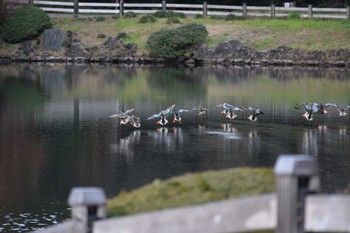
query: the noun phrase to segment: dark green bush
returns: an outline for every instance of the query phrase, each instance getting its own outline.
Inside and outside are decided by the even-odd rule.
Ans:
[[[130,37],[126,34],[128,33],[122,32],[120,32],[120,34],[119,32],[117,36],[122,39],[128,38]]]
[[[222,20],[225,18],[222,16],[213,15],[209,17],[212,19],[218,20]]]
[[[5,4],[3,0],[0,0],[0,32],[1,34],[1,29],[5,19],[7,15],[7,12]]]
[[[201,14],[196,14],[194,17],[194,19],[202,19],[205,17]]]
[[[225,19],[227,21],[232,21],[236,19],[236,16],[234,14],[230,14],[226,16]]]
[[[156,21],[156,18],[152,15],[145,15],[141,17],[139,21],[139,23],[152,23]]]
[[[136,13],[132,12],[128,12],[124,14],[123,17],[126,18],[136,18],[137,17]]]
[[[178,18],[174,17],[171,17],[167,19],[166,24],[180,24],[181,22]]]
[[[182,18],[186,18],[185,14],[177,12],[171,11],[158,11],[154,13],[153,16],[159,18],[168,18],[173,17]]]
[[[98,16],[97,18],[96,16],[96,22],[99,22],[107,20],[106,19],[106,18],[102,16]]]
[[[188,24],[179,27],[175,29],[163,29],[152,34],[148,39],[146,46],[149,51],[151,56],[159,57],[174,58],[183,56],[191,45],[202,43],[205,39],[208,33],[204,25],[198,24]]]
[[[3,34],[2,36],[5,41],[11,43],[17,43],[26,40],[31,39],[41,34],[44,30],[53,27],[49,17],[44,11],[37,7],[33,6],[25,6],[16,10],[12,15],[8,17],[4,23],[3,30]]]
[[[100,34],[98,34],[97,37],[99,39],[106,38],[106,35],[102,33]]]
[[[288,19],[301,19],[301,16],[299,12],[290,12],[288,16]]]

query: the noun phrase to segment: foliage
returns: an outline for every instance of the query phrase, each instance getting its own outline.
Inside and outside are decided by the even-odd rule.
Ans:
[[[136,18],[137,16],[137,14],[133,12],[128,12],[124,14],[123,17],[124,18],[126,19],[131,18]]]
[[[181,57],[189,46],[203,42],[208,34],[208,32],[204,26],[200,24],[190,23],[192,24],[187,24],[174,29],[162,29],[153,33],[149,38],[146,44],[151,56],[171,58]]]
[[[196,14],[194,17],[194,19],[202,19],[205,17],[201,14]]]
[[[236,19],[236,16],[233,14],[228,14],[227,17],[226,15],[224,19],[227,21],[232,21]]]
[[[183,13],[171,11],[158,11],[153,14],[153,15],[158,18],[168,18],[173,17],[182,18],[186,18],[185,14]]]
[[[125,39],[130,37],[126,34],[128,33],[122,32],[120,32],[120,34],[119,32],[117,36],[122,39]]]
[[[106,38],[106,35],[102,33],[100,34],[98,34],[97,37],[99,39]]]
[[[1,32],[2,25],[7,15],[6,5],[5,4],[3,0],[0,0],[0,34]]]
[[[292,20],[301,19],[301,16],[299,12],[290,12],[288,15],[288,19],[294,19]]]
[[[107,20],[106,19],[106,18],[102,16],[98,16],[97,18],[96,16],[96,22],[99,22]]]
[[[167,19],[166,24],[180,24],[181,22],[178,18],[174,17],[171,17]]]
[[[156,21],[156,18],[152,15],[144,15],[140,18],[139,23],[152,23]]]
[[[18,9],[10,16],[6,20],[4,24],[3,30],[3,34],[2,36],[5,41],[11,43],[17,43],[26,40],[31,39],[41,34],[44,30],[53,27],[49,17],[44,11],[37,7],[33,6],[25,6]]]
[[[267,168],[237,168],[235,169],[230,169],[190,174],[172,178],[164,181],[156,180],[150,184],[130,192],[121,192],[117,197],[113,198],[108,201],[108,212],[109,216],[117,216],[174,207],[203,203],[231,198],[236,198],[248,195],[255,195],[265,193],[273,192],[274,188],[274,176],[272,170]]]
[[[209,17],[211,18],[209,19],[218,20],[222,20],[225,18],[223,16],[213,15]]]

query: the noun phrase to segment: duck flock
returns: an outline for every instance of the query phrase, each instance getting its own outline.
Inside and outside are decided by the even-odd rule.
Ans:
[[[169,107],[160,111],[159,113],[156,113],[147,118],[147,120],[157,120],[156,123],[160,125],[164,126],[168,124],[170,119],[174,123],[181,123],[181,114],[185,112],[196,112],[200,115],[204,115],[209,109],[201,106],[190,109],[175,109],[175,103]],[[338,110],[341,117],[346,116],[348,111],[350,110],[350,106],[343,107],[333,103],[297,103],[294,108],[299,110],[303,110],[304,112],[303,116],[306,120],[311,121],[313,120],[315,114],[327,114],[327,108],[334,108]],[[264,114],[260,108],[255,108],[251,106],[246,107],[244,106],[235,106],[230,104],[225,101],[224,103],[216,105],[215,108],[221,109],[221,114],[225,115],[225,117],[232,120],[236,118],[237,116],[236,112],[248,112],[249,114],[248,119],[251,121],[256,121],[259,114]],[[124,125],[130,124],[134,128],[141,128],[141,122],[140,117],[135,116],[131,114],[135,109],[129,109],[124,112],[120,112],[117,114],[108,117],[115,117],[119,118],[119,124]]]

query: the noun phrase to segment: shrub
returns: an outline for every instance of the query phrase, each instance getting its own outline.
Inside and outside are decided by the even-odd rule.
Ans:
[[[198,24],[188,24],[179,27],[175,29],[163,29],[159,31],[153,33],[148,39],[146,46],[149,51],[151,56],[161,57],[172,58],[180,57],[184,55],[189,46],[203,42],[208,34],[208,33],[204,25]]]
[[[179,24],[182,22],[177,18],[175,17],[171,17],[167,19],[166,23],[169,24]]]
[[[182,18],[186,18],[185,14],[177,12],[171,11],[158,11],[154,13],[153,16],[159,18],[168,18],[173,17]]]
[[[209,18],[213,19],[218,20],[223,20],[224,18],[225,17],[221,16],[214,15]]]
[[[141,17],[139,21],[139,23],[152,23],[156,21],[156,18],[152,15],[145,15]]]
[[[97,37],[98,39],[105,38],[106,38],[106,35],[102,33],[100,34],[98,34]]]
[[[0,30],[1,28],[3,23],[7,15],[6,5],[5,5],[4,1],[0,0]],[[1,33],[1,29],[0,31]]]
[[[234,14],[231,14],[227,15],[224,19],[227,21],[232,21],[236,19],[236,16]]]
[[[126,18],[136,18],[137,17],[136,13],[132,12],[128,12],[124,14],[123,17]]]
[[[301,19],[301,16],[299,12],[290,12],[288,16],[288,19]]]
[[[112,19],[119,19],[120,17],[120,15],[118,14],[114,14],[116,15],[112,15]]]
[[[205,17],[201,14],[196,14],[194,17],[194,19],[202,19]]]
[[[99,22],[107,20],[106,19],[106,18],[102,16],[98,16],[97,18],[96,16],[96,22]]]
[[[117,36],[122,39],[129,38],[129,36],[124,32],[120,32],[120,34],[119,32]]]
[[[53,27],[49,17],[44,11],[37,7],[33,6],[25,6],[18,9],[5,21],[3,29],[3,34],[2,36],[5,41],[11,43],[17,43],[26,40],[31,39],[41,34],[44,30]]]

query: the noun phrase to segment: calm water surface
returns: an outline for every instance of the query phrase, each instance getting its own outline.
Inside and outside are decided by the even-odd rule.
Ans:
[[[303,153],[316,156],[321,166],[322,192],[338,192],[348,187],[350,179],[350,122],[348,116],[339,117],[336,109],[330,109],[328,114],[316,116],[311,123],[302,118],[303,112],[292,107],[298,102],[333,102],[345,106],[350,104],[350,71],[335,69],[286,68],[208,67],[184,68],[114,66],[80,66],[22,64],[0,67],[0,232],[24,232],[60,222],[69,217],[69,209],[66,203],[70,189],[75,186],[99,186],[105,189],[109,198],[122,190],[129,190],[151,182],[157,178],[162,179],[190,172],[246,166],[273,166],[278,155],[289,153]],[[146,118],[175,103],[176,109],[183,108],[191,109],[200,105],[210,108],[206,116],[199,116],[194,112],[182,113],[182,125],[171,125],[162,128]],[[226,101],[232,104],[259,107],[266,114],[259,116],[258,122],[249,122],[247,113],[238,113],[238,118],[231,120],[226,119],[215,106]],[[118,125],[118,120],[107,116],[135,107],[133,114],[140,116],[142,125],[140,129],[136,130]]]

